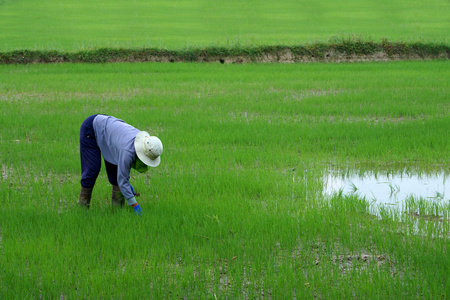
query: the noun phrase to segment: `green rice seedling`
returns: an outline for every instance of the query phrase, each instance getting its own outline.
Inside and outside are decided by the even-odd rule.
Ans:
[[[350,191],[351,193],[355,193],[359,190],[358,189],[354,183],[352,182],[350,182]]]
[[[398,185],[394,185],[390,183],[389,182],[390,194],[390,198],[393,197],[394,197],[399,193],[400,189]]]
[[[443,200],[444,198],[444,194],[437,191],[435,191],[435,196],[432,198],[439,200]]]

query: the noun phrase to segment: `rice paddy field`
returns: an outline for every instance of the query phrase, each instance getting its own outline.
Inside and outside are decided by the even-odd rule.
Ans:
[[[7,298],[242,298],[425,298],[444,299],[449,297],[449,198],[411,203],[407,212],[384,210],[381,216],[372,213],[375,203],[353,196],[324,194],[321,176],[331,169],[427,172],[448,171],[449,94],[448,87],[449,70],[447,61],[385,63],[284,65],[280,64],[114,64],[98,65],[68,64],[16,66],[1,66],[1,161],[0,292]],[[138,199],[144,213],[138,218],[128,209],[113,211],[110,204],[111,189],[103,170],[94,190],[92,206],[88,212],[76,206],[79,191],[80,169],[78,140],[80,125],[87,116],[99,112],[116,116],[161,138],[165,146],[161,165],[145,174],[132,173],[131,183],[141,195]]]
[[[172,49],[212,46],[231,46],[236,47],[262,45],[293,45],[328,40],[344,36],[357,36],[364,40],[379,40],[383,38],[396,41],[444,42],[448,43],[450,5],[447,0],[379,0],[375,1],[363,0],[314,1],[298,0],[281,0],[277,1],[255,0],[235,0],[219,1],[197,0],[148,1],[138,0],[131,1],[109,0],[88,1],[50,0],[40,1],[24,0],[18,1],[0,0],[0,50],[7,51],[19,49],[38,50],[58,50],[73,51],[101,47],[116,47],[123,48],[152,47]]]
[[[446,182],[449,174],[450,90],[450,65],[447,59],[438,60],[346,63],[273,64],[167,63],[51,64],[0,65],[0,299],[343,299],[450,299],[450,201],[448,188],[427,191],[427,196],[410,193],[395,206],[389,205],[390,196],[362,196],[355,180],[349,194],[342,189],[330,191],[325,187],[331,173],[347,179],[352,174],[364,178],[431,178],[437,174]],[[33,49],[74,51],[102,47],[156,47],[172,49],[218,45],[233,47],[250,45],[295,44],[355,35],[368,40],[382,39],[447,43],[449,1],[274,1],[129,1],[0,1],[0,50]],[[104,166],[95,186],[89,211],[77,206],[80,187],[79,129],[86,117],[99,113],[111,115],[159,137],[164,145],[161,165],[142,174],[132,170],[130,182],[138,193],[143,213],[137,217],[130,208],[112,209],[111,190]],[[392,183],[381,182],[397,195],[400,188]]]

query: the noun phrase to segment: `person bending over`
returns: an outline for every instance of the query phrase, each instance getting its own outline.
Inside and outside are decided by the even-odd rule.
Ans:
[[[119,119],[112,116],[100,114],[89,116],[82,124],[80,130],[81,185],[81,190],[78,202],[78,205],[89,208],[91,200],[92,191],[101,168],[101,157],[103,156],[109,182],[112,184],[112,206],[124,206],[126,200],[128,206],[133,207],[136,213],[140,215],[142,211],[135,198],[135,193],[129,181],[131,168],[143,173],[149,170],[147,166],[156,167],[160,164],[160,159],[163,149],[162,143],[158,137],[152,136],[147,131],[141,131]]]

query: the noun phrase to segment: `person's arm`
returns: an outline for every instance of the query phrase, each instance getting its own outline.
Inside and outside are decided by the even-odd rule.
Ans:
[[[133,190],[129,181],[132,162],[135,160],[133,154],[127,151],[123,151],[120,155],[118,166],[118,170],[117,177],[119,187],[127,202],[127,205],[137,209],[134,207],[138,206]]]
[[[137,215],[141,215],[142,211],[142,210],[137,202],[136,203],[131,205],[131,208],[132,206],[134,210]],[[138,196],[140,195],[136,194],[134,190],[132,185],[130,183],[131,190],[134,196]]]

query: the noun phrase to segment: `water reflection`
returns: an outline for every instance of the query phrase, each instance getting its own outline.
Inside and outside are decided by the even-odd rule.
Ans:
[[[388,205],[392,205],[399,204],[409,196],[413,196],[419,198],[448,200],[450,191],[450,179],[447,174],[443,173],[425,174],[397,173],[386,173],[382,174],[374,172],[355,173],[349,172],[344,173],[337,171],[330,171],[324,177],[324,192],[329,195],[342,190],[344,195],[353,194],[363,197],[370,201],[374,201]]]

